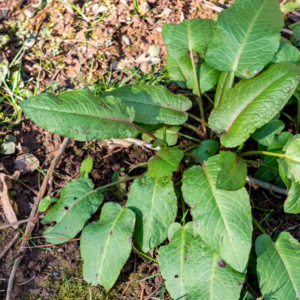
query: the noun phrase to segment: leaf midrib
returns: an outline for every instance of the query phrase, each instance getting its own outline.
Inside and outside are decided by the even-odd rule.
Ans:
[[[236,61],[234,65],[233,66],[233,71],[235,72],[237,70],[240,57],[241,57],[243,51],[250,33],[251,32],[254,25],[264,6],[265,2],[266,1],[264,1],[256,15],[251,24],[248,28],[247,32],[244,38],[243,42],[240,46],[240,50],[237,54],[236,57]]]
[[[125,123],[129,125],[132,125],[127,123],[131,123],[129,120],[121,119],[113,117],[100,115],[87,114],[81,113],[77,111],[76,112],[64,111],[66,110],[50,109],[44,108],[38,107],[40,108],[30,106],[31,108],[41,110],[45,110],[45,111],[61,113],[81,115],[91,117],[107,119],[120,122]],[[28,105],[27,107],[29,107]]]
[[[99,275],[101,274],[102,275],[101,269],[102,271],[104,261],[106,256],[107,248],[108,250],[108,245],[111,239],[112,235],[109,234],[108,238],[106,242],[104,252],[102,256],[101,263],[99,269]],[[124,212],[125,212],[124,208],[122,208],[115,221],[113,222],[112,227],[109,228],[113,231],[114,234],[114,229],[116,224],[119,220],[119,219],[123,213]],[[99,277],[99,281],[100,280],[100,276],[97,277]]]
[[[228,228],[224,218],[223,217],[222,212],[219,207],[217,200],[217,196],[215,192],[214,186],[211,180],[211,178],[207,169],[206,170],[206,166],[204,164],[203,169],[204,171],[208,180],[211,190],[212,190],[213,196],[217,204],[217,207],[219,211],[224,224],[231,242],[232,245],[235,253],[235,257],[238,258],[239,256],[236,249],[231,237],[230,232]],[[240,268],[240,262],[238,261]]]

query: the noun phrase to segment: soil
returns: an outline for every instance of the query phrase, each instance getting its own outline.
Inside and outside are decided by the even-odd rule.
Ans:
[[[26,38],[25,28],[36,38],[36,43],[24,51],[15,63],[12,71],[19,68],[20,58],[22,58],[22,80],[26,81],[31,77],[37,78],[41,61],[39,91],[47,89],[55,92],[85,86],[83,80],[90,85],[95,84],[102,91],[136,73],[128,82],[132,82],[147,77],[150,82],[166,83],[163,77],[166,53],[166,48],[162,39],[161,29],[164,23],[178,23],[183,20],[199,17],[216,19],[217,12],[205,6],[202,0],[185,1],[177,0],[148,0],[144,9],[144,16],[135,13],[133,0],[104,1],[92,0],[87,2],[86,9],[89,18],[99,18],[97,23],[91,31],[90,24],[69,6],[55,0],[52,5],[44,6],[43,1],[33,0],[13,1],[0,0],[0,32],[1,36],[6,36],[9,42],[0,46],[10,63],[15,58]],[[116,284],[108,293],[101,287],[92,287],[83,280],[81,259],[78,240],[50,247],[41,236],[46,226],[39,222],[32,234],[30,246],[17,272],[12,299],[149,299],[159,299],[163,278],[159,275],[138,283],[134,282],[160,272],[158,265],[133,253],[123,268]],[[90,177],[96,187],[110,183],[114,172],[121,171],[120,175],[126,175],[123,171],[133,165],[144,163],[153,155],[153,151],[139,147],[108,149],[104,142],[96,141],[81,143],[72,140],[57,167],[49,194],[56,195],[61,187],[79,174],[81,162],[88,157],[92,157],[94,164]],[[13,135],[19,143],[38,159],[43,170],[47,172],[51,162],[62,142],[62,137],[44,130],[26,119],[8,129],[0,128],[2,133]],[[299,215],[283,214],[284,198],[256,187],[247,185],[251,200],[253,216],[257,220],[261,220],[266,211],[271,214],[262,224],[268,234],[277,234],[299,224]],[[43,176],[42,172],[35,171],[21,175],[20,180],[13,182],[12,205],[18,220],[28,219],[35,195],[33,191],[39,191]],[[0,262],[0,299],[5,299],[8,278],[21,241],[20,239]],[[251,251],[250,265],[245,286],[255,298],[260,296],[255,274],[255,251]],[[17,149],[14,155],[0,155],[0,161],[11,176],[15,170],[14,160],[22,153]],[[15,229],[9,228],[0,232],[0,253],[15,235]],[[126,204],[126,197],[120,197],[116,190],[112,189],[104,194],[105,200],[117,202],[123,206]],[[160,50],[158,59],[147,57],[149,46],[158,45]],[[243,150],[257,149],[257,142],[250,139]],[[288,105],[285,110],[288,115],[295,116],[295,105]],[[300,240],[300,227],[288,231]],[[294,125],[287,118],[285,130],[294,131]],[[142,174],[145,168],[135,168],[130,176]],[[0,226],[6,224],[4,214],[0,212]],[[101,207],[93,216],[90,221],[98,220]],[[193,142],[185,138],[179,137],[178,143]],[[188,120],[190,124],[195,125],[201,132],[201,126],[192,120]],[[35,85],[29,81],[28,90],[34,91]],[[250,175],[254,176],[256,168],[249,166]],[[170,85],[169,89],[176,94],[178,87]],[[72,1],[81,9],[84,2]],[[194,135],[189,129],[183,129],[182,133]],[[254,240],[261,233],[255,229],[253,236]],[[170,299],[168,292],[163,290],[164,299]],[[206,110],[211,103],[204,98]],[[154,250],[150,255],[157,260],[157,254]],[[10,9],[5,17],[1,12],[6,9]],[[25,225],[21,225],[19,230],[24,233]],[[180,171],[173,175],[179,179]],[[11,108],[3,103],[9,113]],[[129,182],[126,186],[127,193],[130,186]],[[32,189],[26,188],[21,181]]]

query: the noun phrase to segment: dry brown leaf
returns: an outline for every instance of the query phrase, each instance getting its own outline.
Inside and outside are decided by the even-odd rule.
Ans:
[[[1,199],[1,205],[3,209],[5,216],[9,223],[13,223],[18,221],[16,217],[15,213],[11,205],[8,193],[8,186],[10,182],[5,180],[7,176],[1,172],[0,177],[2,179],[2,183],[3,189]],[[16,229],[18,228],[18,225],[14,225],[13,228]]]
[[[23,174],[28,172],[32,172],[36,170],[39,167],[40,163],[38,159],[32,154],[23,154],[25,155],[18,156],[15,161],[14,163],[15,165],[15,169],[19,171],[22,171]]]

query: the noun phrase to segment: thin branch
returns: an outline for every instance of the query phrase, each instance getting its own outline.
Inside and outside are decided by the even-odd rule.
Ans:
[[[248,183],[251,183],[268,190],[271,192],[275,192],[279,194],[286,195],[288,195],[287,194],[286,190],[273,185],[269,183],[264,182],[252,177],[247,176],[246,180],[247,180]]]
[[[0,230],[3,229],[9,228],[15,225],[17,225],[21,224],[26,223],[34,219],[35,218],[29,218],[27,219],[11,223],[7,225],[4,225],[0,227]]]
[[[55,169],[70,141],[69,137],[64,139],[60,147],[54,160],[53,160],[45,178],[41,187],[39,194],[35,199],[34,205],[32,206],[32,210],[29,219],[35,218],[37,221],[37,210],[39,202],[43,197],[45,193],[48,183],[49,177],[52,176],[52,173]],[[35,220],[28,222],[24,236],[21,246],[19,250],[19,255],[14,262],[14,263],[9,279],[7,289],[6,300],[11,300],[11,299],[16,272],[24,256],[25,256],[27,244],[28,242],[25,240],[30,233],[31,233],[34,228]]]
[[[0,255],[0,260],[2,259],[14,244],[19,238],[21,234],[20,233],[20,229],[15,235],[11,241],[7,245]]]

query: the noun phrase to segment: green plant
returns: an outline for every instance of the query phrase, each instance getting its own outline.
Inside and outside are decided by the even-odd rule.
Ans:
[[[20,106],[32,121],[49,130],[80,141],[110,138],[131,138],[140,135],[150,137],[148,141],[154,140],[153,146],[162,148],[148,161],[148,171],[142,176],[126,177],[93,190],[92,179],[82,178],[73,180],[62,189],[60,199],[47,213],[42,222],[56,221],[55,226],[46,228],[44,235],[49,243],[62,243],[73,238],[83,229],[81,236],[81,254],[84,261],[83,268],[84,279],[94,285],[101,284],[108,290],[114,285],[122,267],[130,255],[132,244],[132,235],[140,249],[145,253],[158,246],[158,260],[166,288],[173,299],[239,299],[246,274],[252,242],[253,222],[262,233],[255,242],[259,286],[264,299],[297,299],[300,294],[300,244],[289,233],[281,232],[275,242],[252,216],[249,196],[245,188],[247,172],[247,162],[259,165],[264,177],[274,179],[288,190],[288,197],[284,205],[285,213],[300,213],[300,136],[285,132],[277,135],[283,128],[283,122],[279,120],[281,112],[298,87],[300,76],[298,49],[286,42],[280,42],[280,31],[283,26],[283,17],[277,0],[236,0],[232,6],[221,13],[216,23],[211,20],[196,19],[185,21],[177,25],[169,24],[164,25],[162,34],[168,51],[167,66],[171,80],[183,88],[193,90],[201,118],[186,112],[192,108],[192,101],[183,95],[175,95],[163,86],[129,85],[105,92],[100,96],[96,96],[86,88],[57,95],[42,94],[23,101]],[[83,228],[85,223],[103,202],[103,190],[134,179],[124,208],[116,203],[105,203],[100,213],[100,221],[93,222]],[[173,146],[177,140],[174,136],[184,126],[201,135],[201,131],[187,123],[188,116],[200,122],[206,139],[208,128],[212,137],[201,142]],[[206,123],[202,95],[208,91],[214,91],[217,84],[212,111]],[[250,136],[258,141],[258,150],[240,152]],[[186,167],[181,178],[177,176],[176,183],[172,183],[172,174],[183,161]],[[253,160],[243,160],[245,156],[262,155],[264,163]],[[186,223],[185,219],[189,212],[194,221]],[[161,246],[168,236],[170,243]],[[200,55],[196,66],[194,55]],[[52,202],[46,198],[41,201]]]

